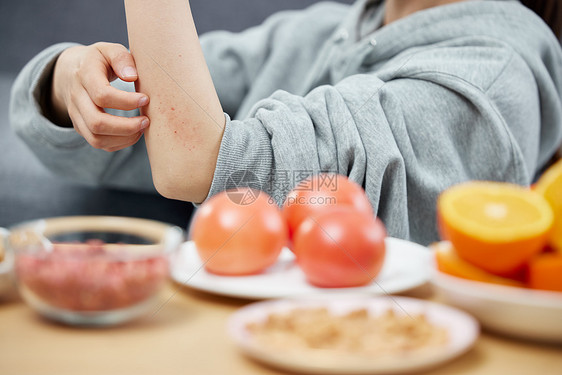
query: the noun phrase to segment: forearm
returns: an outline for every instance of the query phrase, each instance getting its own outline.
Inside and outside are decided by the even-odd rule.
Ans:
[[[150,127],[144,132],[155,185],[162,194],[171,198],[200,202],[207,196],[212,179],[225,122],[225,118],[202,53],[189,5],[188,0],[169,0],[161,3],[151,0],[125,0],[130,49],[135,59],[138,72],[137,90],[148,94],[151,103],[143,110],[150,119]]]

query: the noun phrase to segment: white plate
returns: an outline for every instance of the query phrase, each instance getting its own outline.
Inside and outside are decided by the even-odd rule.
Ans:
[[[411,242],[393,238],[386,238],[386,254],[384,264],[381,272],[372,283],[364,287],[352,288],[318,288],[311,285],[306,281],[304,274],[296,264],[293,253],[287,249],[283,250],[277,262],[261,274],[249,276],[240,276],[232,277],[215,275],[205,271],[202,262],[197,253],[193,241],[184,243],[172,268],[171,277],[177,282],[191,288],[216,294],[249,299],[264,299],[309,294],[341,292],[357,293],[361,292],[379,295],[397,293],[422,285],[429,280],[431,272],[431,251],[427,248]]]
[[[484,328],[509,336],[538,341],[562,344],[562,292],[534,290],[493,284],[463,279],[440,272],[434,267],[432,282],[437,292],[443,297],[445,302],[468,312],[477,318]],[[441,242],[442,246],[451,246],[446,242]]]
[[[234,313],[228,321],[228,332],[240,349],[248,356],[264,363],[292,371],[319,374],[395,374],[429,369],[452,359],[466,352],[475,342],[479,334],[479,326],[476,320],[464,312],[444,305],[406,297],[373,297],[369,298],[347,295],[347,297],[334,298],[274,300],[250,304]],[[448,333],[448,341],[443,348],[410,355],[379,358],[358,358],[325,353],[321,350],[308,352],[281,352],[277,350],[270,350],[262,345],[256,344],[246,327],[248,323],[262,322],[272,313],[285,313],[296,308],[312,308],[316,307],[325,307],[334,314],[342,314],[365,307],[374,316],[379,315],[391,308],[397,314],[405,314],[414,315],[423,313],[431,324],[445,328]]]

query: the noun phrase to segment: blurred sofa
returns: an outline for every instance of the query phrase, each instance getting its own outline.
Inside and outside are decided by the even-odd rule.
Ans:
[[[65,215],[91,215],[96,214],[130,216],[157,219],[185,227],[189,221],[193,208],[191,204],[167,199],[160,196],[111,189],[80,186],[49,173],[11,130],[8,121],[8,112],[10,88],[17,73],[29,59],[44,48],[57,42],[72,41],[88,44],[98,41],[118,42],[127,45],[127,39],[123,2],[111,0],[100,0],[92,2],[81,0],[60,0],[53,2],[34,0],[23,1],[7,0],[0,2],[0,202],[0,226],[10,226],[22,221],[45,217]],[[224,0],[217,2],[193,2],[193,12],[199,33],[217,29],[236,31],[258,24],[270,14],[278,10],[305,8],[318,0],[285,0],[280,2],[259,0]],[[338,0],[344,3],[352,3],[352,0]]]

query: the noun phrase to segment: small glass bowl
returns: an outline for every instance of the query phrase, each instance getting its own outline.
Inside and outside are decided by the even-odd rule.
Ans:
[[[11,229],[6,238],[7,247],[14,255],[15,262],[14,266],[18,289],[21,296],[31,307],[47,318],[71,325],[93,325],[102,326],[124,323],[142,315],[155,306],[155,298],[169,277],[169,263],[184,239],[184,232],[180,228],[160,222],[135,218],[99,216],[75,216],[44,219],[23,223]]]

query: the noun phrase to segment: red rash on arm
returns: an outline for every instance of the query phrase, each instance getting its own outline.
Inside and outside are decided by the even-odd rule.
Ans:
[[[142,110],[150,119],[152,125],[144,132],[155,186],[162,195],[171,198],[189,201],[200,202],[206,198],[211,184],[225,124],[225,118],[210,75],[203,56],[188,1],[184,0],[169,0],[163,3],[151,0],[125,0],[130,48],[136,63],[139,76],[137,89],[150,96],[150,103]]]

